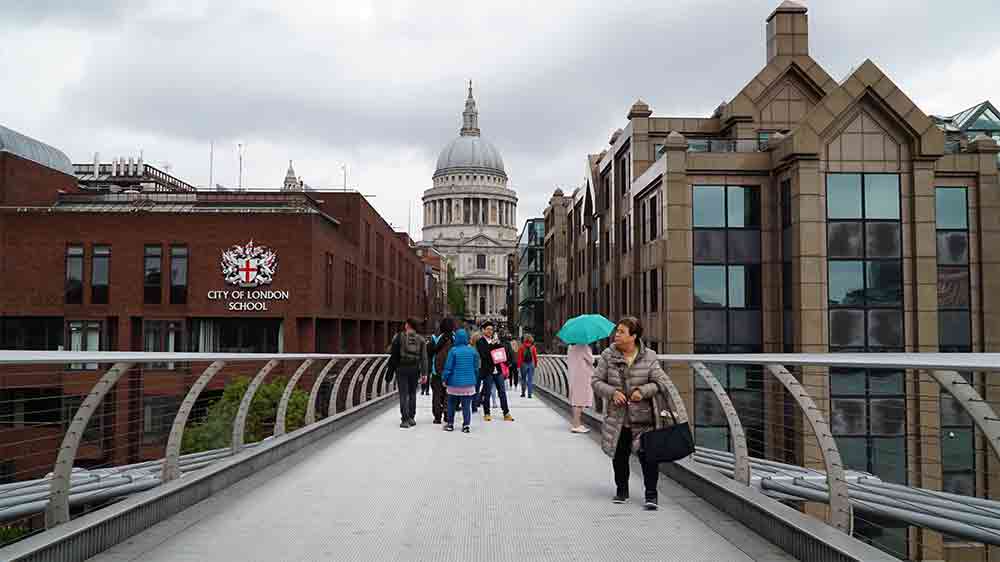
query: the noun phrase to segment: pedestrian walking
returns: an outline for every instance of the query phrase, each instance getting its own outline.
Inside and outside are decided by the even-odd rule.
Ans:
[[[523,344],[519,346],[517,353],[518,361],[518,367],[521,377],[521,397],[525,397],[527,392],[527,398],[532,398],[534,386],[533,383],[534,371],[538,361],[537,352],[533,337],[529,334],[524,337]]]
[[[616,491],[613,501],[621,504],[629,499],[629,457],[635,451],[642,467],[645,489],[644,507],[648,510],[658,510],[657,484],[659,472],[657,463],[647,461],[639,445],[641,435],[653,429],[672,424],[674,420],[661,414],[664,410],[659,407],[663,400],[669,400],[669,379],[653,351],[645,347],[641,341],[642,327],[638,319],[626,316],[615,326],[614,343],[602,352],[592,379],[593,392],[608,402],[602,434],[602,448],[612,459]]]
[[[593,406],[593,397],[592,380],[594,373],[594,359],[589,345],[581,344],[573,344],[568,347],[567,355],[568,371],[569,398],[572,411],[572,422],[571,431],[575,433],[587,433],[591,430],[582,423],[582,413],[584,409]]]
[[[405,322],[404,329],[394,337],[390,349],[390,356],[385,374],[386,381],[391,381],[394,375],[398,377],[399,400],[401,419],[400,428],[409,428],[416,425],[415,418],[417,385],[421,377],[426,377],[428,373],[426,343],[422,337],[416,333],[417,321],[409,317]]]
[[[514,389],[518,388],[520,382],[522,382],[523,374],[521,371],[520,364],[518,364],[518,368],[513,370],[510,377],[510,387]],[[505,341],[510,347],[514,357],[518,357],[519,351],[521,347],[516,339],[507,334]]]
[[[445,318],[440,321],[439,331],[432,344],[428,346],[432,371],[430,382],[432,393],[432,411],[435,424],[440,424],[447,405],[447,394],[443,380],[444,367],[450,350],[453,346],[455,322],[450,318]]]
[[[444,431],[454,431],[454,422],[455,412],[460,403],[463,414],[462,433],[470,433],[471,413],[471,404],[473,397],[476,393],[475,382],[478,378],[480,367],[480,356],[478,352],[468,345],[468,334],[464,329],[460,329],[454,333],[454,340],[447,354],[442,371],[442,383],[446,387],[448,395],[448,403]]]
[[[497,390],[504,421],[515,421],[510,413],[506,389],[504,381],[512,369],[516,369],[516,362],[510,349],[509,345],[504,344],[495,334],[495,328],[492,322],[487,321],[482,327],[483,333],[477,344],[477,350],[480,356],[480,372],[483,383],[483,421],[491,421],[490,410],[491,406],[490,397],[493,390]]]

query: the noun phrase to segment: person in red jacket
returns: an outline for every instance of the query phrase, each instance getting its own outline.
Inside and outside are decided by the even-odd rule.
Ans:
[[[533,389],[533,378],[535,366],[538,360],[537,351],[535,346],[533,336],[529,335],[524,336],[523,343],[518,350],[518,369],[521,375],[521,397],[525,397],[525,393],[527,390],[527,397],[532,399]]]

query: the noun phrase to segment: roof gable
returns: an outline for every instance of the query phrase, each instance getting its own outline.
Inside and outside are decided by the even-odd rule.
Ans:
[[[462,243],[463,246],[494,247],[498,247],[502,245],[496,240],[482,233],[478,233]]]
[[[783,56],[776,57],[754,76],[740,92],[723,108],[721,116],[723,123],[738,118],[752,118],[756,112],[756,104],[768,94],[774,86],[787,76],[791,75],[814,94],[816,98],[821,98],[836,88],[837,84],[823,68],[807,54],[793,57]]]

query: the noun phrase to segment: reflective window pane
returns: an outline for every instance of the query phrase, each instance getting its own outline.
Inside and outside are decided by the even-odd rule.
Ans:
[[[869,306],[899,306],[902,298],[902,270],[900,261],[871,261],[866,263],[867,275],[867,289],[865,294]]]
[[[865,186],[865,219],[893,219],[898,220],[900,216],[900,203],[899,174],[866,174],[864,178]]]
[[[903,335],[902,314],[901,310],[868,310],[868,345],[872,347],[884,347],[897,348],[903,346]]]
[[[723,186],[694,186],[693,207],[693,227],[725,227],[725,192]]]
[[[942,491],[949,493],[971,496],[975,496],[975,474],[971,472],[963,473],[947,473],[942,475]]]
[[[760,213],[757,187],[727,187],[727,193],[728,203],[727,207],[728,227],[733,228],[755,227],[760,225]]]
[[[706,366],[724,388],[727,386],[727,370],[725,365],[714,364],[706,365]],[[708,389],[709,385],[704,380],[701,376],[696,375],[695,378],[696,388]],[[695,350],[696,353],[702,352],[699,350]]]
[[[938,302],[940,308],[969,308],[970,301],[969,268],[962,266],[956,267],[938,267]]]
[[[853,399],[833,398],[831,402],[831,430],[836,435],[865,435],[867,431],[867,416],[865,400],[861,398]]]
[[[900,371],[894,371],[876,370],[874,369],[869,372],[869,393],[873,395],[900,394],[904,394],[904,374]]]
[[[761,331],[762,331],[760,311],[754,310],[730,310],[729,317],[729,343],[737,345],[745,345],[760,344],[762,340]]]
[[[761,376],[758,368],[745,365],[732,365],[728,367],[729,377],[728,389],[749,389],[748,380],[753,383],[752,379],[760,380]]]
[[[760,236],[760,230],[731,230],[727,232],[728,240],[728,263],[759,263],[761,259]]]
[[[725,245],[726,233],[722,230],[705,230],[695,229],[693,232],[693,259],[695,263],[725,263],[726,248]]]
[[[971,425],[972,419],[966,412],[958,400],[946,392],[942,392],[940,401],[941,415],[941,426]]]
[[[939,265],[963,265],[968,263],[969,259],[968,236],[967,232],[961,231],[939,231],[937,234],[937,256]]]
[[[849,219],[862,218],[861,189],[861,174],[827,174],[827,207],[828,217],[832,219]]]
[[[753,427],[760,427],[763,425],[765,416],[764,412],[763,401],[761,392],[746,391],[732,391],[730,396],[739,417],[743,425]]]
[[[867,439],[863,437],[836,437],[836,441],[844,466],[853,470],[868,471],[868,456]]]
[[[971,429],[943,429],[941,433],[941,461],[943,471],[971,470],[975,469],[975,459],[973,433]]]
[[[864,292],[863,261],[829,261],[829,305],[834,306],[864,306]]]
[[[863,396],[866,392],[866,373],[864,369],[850,370],[852,369],[841,369],[831,368],[829,373],[830,385],[830,391],[832,395],[854,394]]]
[[[715,395],[711,390],[700,390],[696,392],[695,417],[695,421],[696,425],[720,425],[724,426],[727,424],[724,412]]]
[[[761,303],[761,274],[759,266],[732,266],[728,266],[728,307],[733,308],[759,308]]]
[[[870,401],[871,431],[871,435],[903,435],[905,432],[905,407],[903,398],[897,399],[873,399]]]
[[[830,345],[834,347],[863,347],[865,343],[864,320],[864,310],[839,309],[841,310],[830,310]]]
[[[892,483],[906,484],[906,471],[905,444],[903,436],[895,438],[873,438],[871,448],[871,472],[885,481]]]
[[[871,222],[866,225],[866,254],[868,258],[893,258],[901,256],[901,246],[900,223],[896,222]]]
[[[942,347],[961,346],[971,346],[971,332],[970,315],[969,311],[957,311],[941,310],[938,312],[939,326],[939,343]]]
[[[695,344],[726,344],[726,310],[695,310]]]
[[[693,287],[695,307],[726,307],[726,275],[724,266],[695,266]]]
[[[697,446],[718,450],[727,451],[729,447],[728,429],[724,427],[696,427],[695,432],[695,441]]]
[[[862,250],[862,224],[859,222],[833,222],[828,224],[828,256],[831,258],[859,258],[863,257]]]
[[[968,225],[967,203],[966,188],[947,188],[937,187],[936,192],[936,220],[938,229],[966,229]]]

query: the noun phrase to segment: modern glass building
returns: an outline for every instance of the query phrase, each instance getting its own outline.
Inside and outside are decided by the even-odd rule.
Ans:
[[[517,276],[518,336],[522,337],[527,334],[531,334],[539,345],[544,344],[544,265],[543,258],[545,234],[545,221],[541,218],[534,218],[526,221],[519,237],[517,249]]]
[[[1000,210],[997,155],[1000,124],[997,111],[988,101],[948,118],[930,117],[869,59],[838,82],[810,55],[807,8],[786,0],[766,20],[766,66],[749,74],[745,86],[706,118],[655,116],[647,103],[637,101],[603,150],[587,156],[582,187],[571,195],[555,193],[544,216],[566,234],[548,236],[546,250],[566,257],[565,269],[553,260],[547,261],[546,318],[553,327],[578,314],[597,312],[613,318],[634,314],[644,323],[646,345],[661,353],[999,351],[1000,307],[991,279],[1000,278],[1000,222],[992,219]],[[961,410],[935,386],[921,385],[919,373],[908,371],[807,369],[795,373],[826,415],[847,467],[892,482],[991,498],[1000,487],[998,460]],[[758,369],[719,367],[715,373],[734,399],[752,455],[822,469],[819,453],[782,389],[773,387]],[[856,534],[903,558],[983,559],[984,547],[953,541],[935,532],[855,519]],[[724,415],[712,392],[696,382],[688,367],[673,366],[671,376],[681,390],[700,445],[726,449],[731,443]],[[973,373],[967,377],[989,401],[999,392]]]

